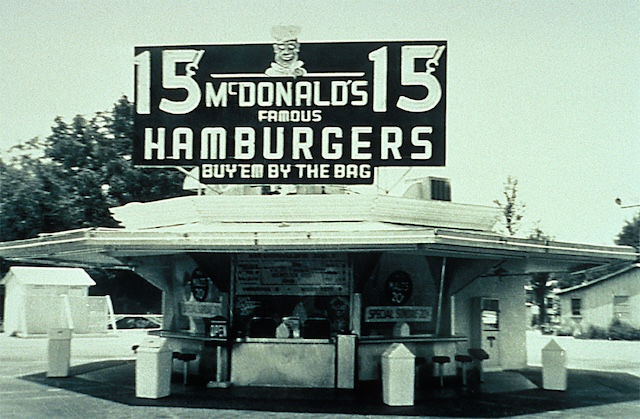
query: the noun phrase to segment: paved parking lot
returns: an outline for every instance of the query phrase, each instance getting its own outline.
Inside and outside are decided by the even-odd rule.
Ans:
[[[263,417],[281,418],[402,417],[541,417],[636,417],[640,409],[640,378],[625,373],[570,370],[567,392],[542,391],[540,370],[536,368],[488,374],[482,394],[461,394],[451,387],[442,392],[430,390],[417,392],[415,407],[389,407],[382,403],[379,389],[356,392],[337,392],[333,390],[317,390],[248,388],[211,389],[195,386],[182,387],[179,374],[172,386],[172,396],[158,400],[135,399],[134,355],[130,347],[139,342],[145,334],[125,331],[114,337],[92,338],[73,338],[71,376],[67,378],[46,378],[47,362],[47,340],[13,338],[0,334],[0,418],[59,418],[80,417],[137,418],[141,417],[182,418],[214,417],[219,418]],[[539,342],[534,335],[535,344],[544,344],[546,337],[539,336]]]
[[[618,341],[596,340],[576,339],[572,337],[562,336],[541,335],[538,331],[528,331],[527,336],[528,363],[532,366],[541,366],[541,351],[552,338],[566,351],[568,367],[572,369],[629,373],[640,377],[640,341]]]

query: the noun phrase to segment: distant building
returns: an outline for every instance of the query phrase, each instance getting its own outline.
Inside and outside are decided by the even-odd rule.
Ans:
[[[584,283],[571,287],[556,292],[560,299],[562,323],[576,329],[584,331],[590,326],[608,328],[614,318],[640,329],[640,263],[622,264],[616,271],[602,273],[596,276],[590,275]],[[589,275],[586,271],[580,274]]]
[[[6,334],[21,336],[46,335],[50,329],[62,328],[72,329],[74,334],[100,334],[107,333],[109,324],[113,317],[109,296],[90,297],[88,289],[96,283],[82,268],[13,266],[0,282],[6,287],[6,298],[4,308],[4,330]]]

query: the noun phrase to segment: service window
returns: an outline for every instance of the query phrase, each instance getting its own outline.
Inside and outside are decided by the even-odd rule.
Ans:
[[[318,338],[329,337],[338,333],[348,332],[350,327],[350,271],[346,255],[329,253],[321,254],[252,254],[238,255],[236,260],[235,279],[234,319],[236,336],[243,337]]]
[[[482,314],[481,312],[482,320],[483,330],[488,331],[495,331],[499,330],[499,300],[493,299],[483,298],[482,301]]]
[[[582,304],[581,298],[572,298],[571,301],[571,314],[574,316],[581,316]]]

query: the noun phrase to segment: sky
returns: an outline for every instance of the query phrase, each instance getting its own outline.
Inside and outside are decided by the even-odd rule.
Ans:
[[[557,240],[609,245],[640,207],[624,209],[613,202],[619,197],[625,205],[640,204],[640,2],[636,0],[424,1],[298,1],[207,1],[203,0],[175,1],[116,0],[102,1],[25,0],[18,2],[0,2],[0,87],[0,151],[35,137],[48,137],[56,115],[69,122],[77,113],[89,118],[97,112],[110,110],[123,94],[133,99],[134,46],[271,42],[271,28],[276,25],[298,25],[302,30],[299,39],[303,42],[437,40],[447,40],[447,165],[441,168],[381,169],[378,190],[399,193],[411,177],[432,176],[451,178],[453,201],[488,206],[501,197],[507,176],[518,178],[519,200],[526,205],[521,233],[526,235],[535,225]]]

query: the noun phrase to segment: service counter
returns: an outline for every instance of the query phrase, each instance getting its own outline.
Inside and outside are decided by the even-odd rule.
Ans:
[[[414,335],[393,337],[377,336],[363,336],[358,341],[357,354],[358,376],[358,381],[369,381],[381,379],[381,360],[382,354],[392,343],[402,343],[417,357],[421,357],[425,359],[429,362],[432,356],[441,355],[450,356],[452,360],[457,351],[457,344],[469,340],[464,336],[439,336],[427,334],[423,335]],[[444,371],[445,375],[455,375],[455,363],[446,364]]]
[[[228,342],[228,338],[216,337],[211,337],[207,336],[203,333],[196,333],[184,331],[175,332],[177,331],[159,330],[153,330],[148,332],[149,334],[165,338],[172,339],[176,339],[197,342],[204,342],[223,345]]]
[[[159,330],[150,332],[150,334],[168,339],[171,350],[198,354],[197,365],[199,374],[208,376],[212,381],[229,381],[235,385],[246,386],[308,387],[315,388],[333,388],[336,384],[336,339],[282,338],[240,338],[230,341],[226,338],[212,337],[199,333]],[[230,377],[227,378],[227,362],[229,351],[231,356]]]
[[[380,336],[366,336],[360,337],[359,344],[370,344],[383,343],[389,345],[393,343],[403,343],[407,344],[412,343],[432,343],[455,342],[463,342],[468,340],[468,338],[464,336],[438,336],[430,334],[426,334],[422,335],[414,335],[394,337]]]
[[[336,343],[334,339],[314,339],[292,338],[287,339],[271,338],[243,338],[235,341],[232,346],[232,355],[231,381],[234,385],[257,386],[300,387],[331,388],[335,387]]]
[[[413,335],[396,337],[382,336],[364,336],[357,339],[354,335],[341,335],[328,339],[292,338],[259,338],[247,337],[230,340],[220,337],[211,337],[198,333],[158,330],[149,333],[169,339],[171,350],[198,354],[198,373],[208,375],[212,381],[229,381],[235,385],[322,388],[352,388],[355,370],[359,381],[379,380],[382,353],[393,343],[402,343],[417,357],[423,357],[428,363],[432,356],[445,355],[453,358],[457,351],[457,344],[469,340],[464,336]],[[455,362],[445,365],[445,375],[455,375]]]

